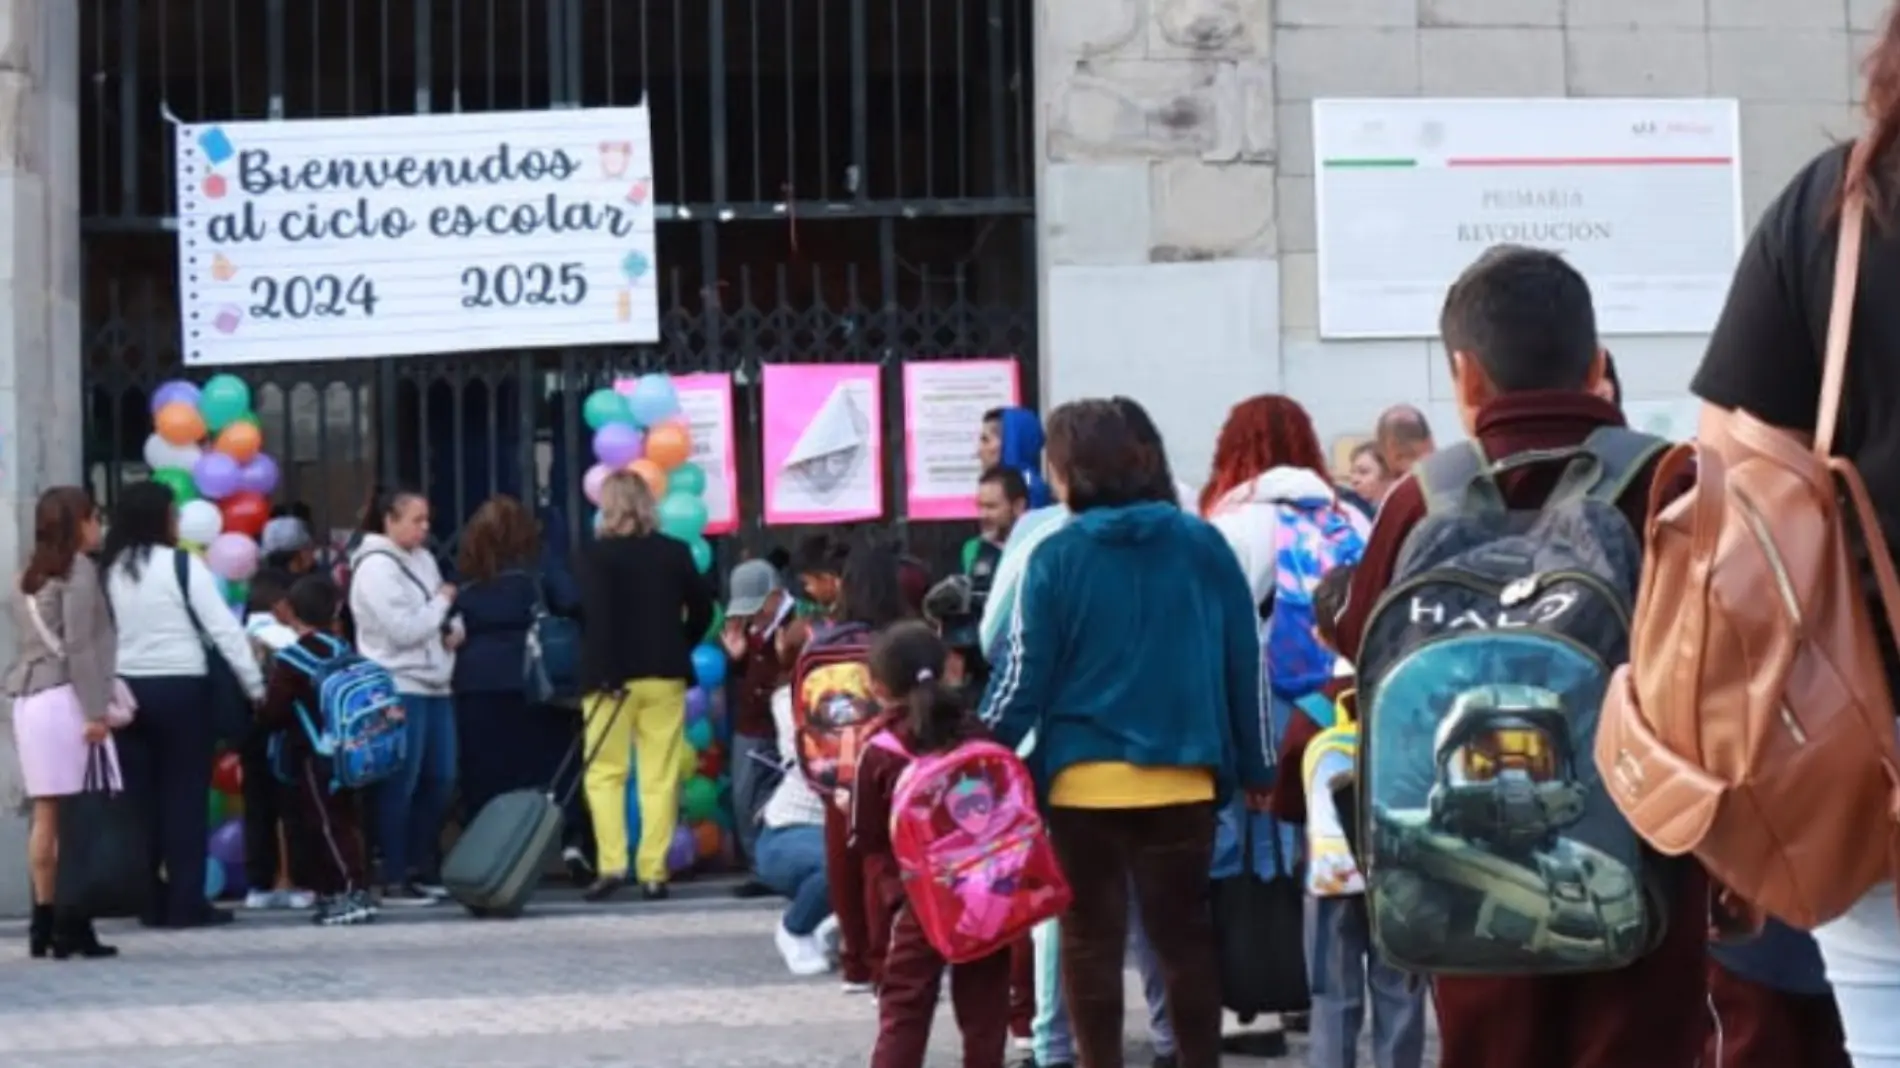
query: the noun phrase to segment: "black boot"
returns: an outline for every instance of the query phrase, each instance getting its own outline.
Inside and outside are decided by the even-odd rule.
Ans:
[[[88,959],[116,957],[119,951],[116,947],[100,943],[90,918],[66,914],[55,918],[52,951],[55,959],[63,960],[73,956]]]
[[[34,904],[32,911],[29,933],[29,956],[36,959],[44,958],[52,947],[55,922],[55,911],[53,906]]]

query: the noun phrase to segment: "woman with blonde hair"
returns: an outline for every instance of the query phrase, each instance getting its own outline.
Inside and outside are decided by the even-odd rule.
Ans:
[[[118,951],[98,942],[89,916],[55,915],[59,800],[82,791],[94,746],[111,745],[109,707],[113,704],[117,638],[97,567],[87,554],[100,547],[101,527],[99,512],[85,489],[69,485],[46,490],[36,505],[34,542],[28,564],[14,591],[12,616],[19,649],[5,681],[12,704],[13,729],[25,792],[33,804],[27,850],[33,907],[29,936],[30,957],[109,957]]]
[[[630,747],[637,758],[641,829],[634,869],[646,900],[667,897],[667,854],[677,823],[677,772],[685,743],[685,690],[694,678],[690,651],[712,623],[712,590],[696,567],[686,543],[659,533],[654,496],[639,476],[622,471],[607,478],[600,493],[599,537],[584,550],[581,569],[582,615],[581,683],[585,692],[584,717],[588,762],[583,779],[597,844],[599,876],[586,893],[589,901],[605,900],[630,878],[626,796]]]

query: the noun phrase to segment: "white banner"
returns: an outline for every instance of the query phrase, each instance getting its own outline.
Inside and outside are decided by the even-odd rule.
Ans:
[[[1559,250],[1588,278],[1602,334],[1701,334],[1713,329],[1743,240],[1737,107],[1733,100],[1492,100],[1342,99],[1313,102],[1321,335],[1330,338],[1435,337],[1447,287],[1485,248],[1515,243]]]
[[[177,135],[178,245],[183,349],[187,365],[235,364],[649,341],[659,339],[649,120],[645,107],[533,112],[487,112],[182,126]]]

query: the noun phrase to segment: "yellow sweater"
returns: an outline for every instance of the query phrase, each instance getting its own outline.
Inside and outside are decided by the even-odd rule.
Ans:
[[[1060,772],[1051,788],[1050,802],[1053,806],[1089,809],[1150,808],[1212,801],[1215,796],[1215,783],[1212,770],[1202,767],[1144,767],[1122,762],[1093,762],[1074,765]]]

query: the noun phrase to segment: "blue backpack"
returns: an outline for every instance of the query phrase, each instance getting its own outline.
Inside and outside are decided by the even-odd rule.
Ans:
[[[277,651],[277,660],[306,675],[317,698],[316,715],[300,701],[295,709],[302,729],[316,755],[329,766],[331,791],[369,786],[392,776],[403,766],[406,754],[406,724],[401,715],[401,700],[389,671],[366,659],[338,639],[324,635],[330,653],[323,657],[296,643]],[[272,739],[273,765],[280,778],[285,778],[283,737]]]
[[[1320,641],[1313,597],[1322,578],[1335,567],[1357,564],[1364,550],[1364,540],[1341,506],[1330,502],[1279,502],[1276,530],[1276,580],[1262,636],[1266,681],[1274,694],[1292,702],[1319,689],[1333,678],[1337,656]]]

